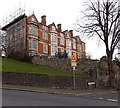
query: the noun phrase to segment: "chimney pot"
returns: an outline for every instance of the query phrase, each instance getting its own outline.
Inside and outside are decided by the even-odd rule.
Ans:
[[[73,30],[68,31],[70,32],[71,37],[73,37]]]
[[[42,24],[46,25],[46,15],[43,15],[41,18],[41,20]]]
[[[58,24],[57,27],[58,27],[58,31],[62,32],[60,31],[62,31],[61,26],[61,24]]]

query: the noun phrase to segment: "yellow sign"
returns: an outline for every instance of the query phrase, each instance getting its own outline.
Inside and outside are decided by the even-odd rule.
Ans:
[[[76,56],[75,55],[71,55],[70,58],[70,60],[74,62],[75,60],[76,62]]]
[[[77,67],[77,62],[76,61],[77,57],[75,55],[71,55],[70,57],[71,63],[71,67]]]

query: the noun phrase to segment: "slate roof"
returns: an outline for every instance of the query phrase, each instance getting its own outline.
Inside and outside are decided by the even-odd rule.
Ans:
[[[7,28],[14,24],[22,19],[28,17],[24,14],[22,15],[20,15],[20,16],[16,18],[8,24],[3,27],[2,26],[2,30],[5,30],[5,32]]]

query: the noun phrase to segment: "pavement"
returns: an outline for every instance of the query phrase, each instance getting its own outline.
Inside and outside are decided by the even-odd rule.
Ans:
[[[2,89],[11,90],[27,91],[32,92],[44,93],[53,94],[68,95],[78,96],[93,95],[108,94],[112,92],[117,92],[113,90],[114,89],[108,88],[101,88],[87,89],[79,89],[75,90],[69,89],[70,90],[66,89],[61,89],[51,88],[47,88],[35,87],[25,86],[11,85],[4,84],[3,86],[2,84]]]

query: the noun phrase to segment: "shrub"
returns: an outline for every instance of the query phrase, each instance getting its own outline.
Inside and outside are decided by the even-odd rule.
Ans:
[[[10,54],[6,57],[10,58],[21,61],[26,62],[31,62],[32,61],[32,57],[29,55],[28,51],[25,50],[21,52],[19,51],[17,51],[9,53]]]

